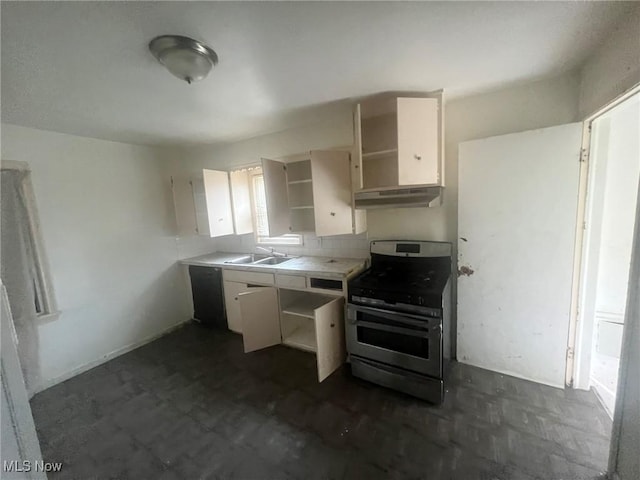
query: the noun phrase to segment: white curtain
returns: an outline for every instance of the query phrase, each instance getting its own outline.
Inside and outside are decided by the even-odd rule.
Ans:
[[[1,171],[0,198],[0,255],[1,277],[6,289],[18,339],[18,352],[28,393],[31,397],[38,387],[40,379],[39,370],[39,347],[37,326],[36,295],[37,267],[33,250],[32,235],[23,185],[29,173],[25,171],[7,169]]]

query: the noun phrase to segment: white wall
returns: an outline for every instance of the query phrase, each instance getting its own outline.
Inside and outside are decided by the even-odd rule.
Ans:
[[[610,101],[636,85],[640,84],[640,3],[631,14],[617,26],[613,33],[596,49],[582,67],[581,74],[579,111],[582,118],[586,117],[600,109]]]
[[[155,149],[42,131],[2,124],[2,159],[29,162],[43,237],[60,314],[58,319],[39,325],[40,365],[44,388],[116,352],[154,336],[189,318],[182,279],[176,266],[177,250],[169,184],[163,179],[161,165]]]

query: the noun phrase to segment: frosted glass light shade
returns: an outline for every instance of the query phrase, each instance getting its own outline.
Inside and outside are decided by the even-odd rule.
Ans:
[[[207,46],[202,43],[187,37],[175,36],[161,36],[153,39],[149,44],[149,48],[155,57],[175,76],[190,83],[204,79],[218,60],[217,54]]]
[[[167,50],[161,55],[160,60],[171,73],[175,76],[190,83],[193,81],[198,81],[204,79],[208,74],[212,67],[211,61],[204,56],[196,52],[190,50],[176,49]]]

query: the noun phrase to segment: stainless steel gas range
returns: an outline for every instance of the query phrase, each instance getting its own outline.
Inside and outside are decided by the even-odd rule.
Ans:
[[[450,357],[450,310],[451,244],[443,242],[403,241],[373,241],[371,245],[371,268],[349,281],[346,332],[346,341],[353,375],[378,384],[401,391],[434,403],[441,403],[444,397],[444,374],[446,363]]]

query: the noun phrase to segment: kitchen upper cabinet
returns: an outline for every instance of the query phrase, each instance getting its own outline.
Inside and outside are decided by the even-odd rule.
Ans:
[[[442,141],[442,94],[440,92],[433,97],[401,97],[385,95],[367,99],[356,106],[354,113],[354,132],[355,154],[352,163],[352,187],[354,191],[413,185],[443,186],[444,172]]]
[[[204,169],[201,177],[189,180],[193,202],[192,206],[179,199],[182,190],[178,184],[172,180],[172,187],[179,235],[196,234],[214,237],[232,234],[244,234],[253,232],[253,225],[250,194],[249,175],[247,171],[238,171],[230,172]]]
[[[288,162],[262,159],[269,228],[271,236],[293,233],[314,232],[319,236],[361,233],[366,227],[361,215],[354,214],[350,175],[350,157],[349,152],[335,150],[323,151],[310,151],[306,156],[297,156]]]

